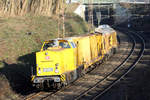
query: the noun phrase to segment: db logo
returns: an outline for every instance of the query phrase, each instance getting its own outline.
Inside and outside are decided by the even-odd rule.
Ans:
[[[46,56],[45,59],[48,60],[51,58],[48,56]]]

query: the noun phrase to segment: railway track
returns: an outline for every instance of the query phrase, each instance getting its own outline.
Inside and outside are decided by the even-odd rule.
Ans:
[[[37,92],[35,92],[31,94],[24,98],[24,100],[33,100],[37,99],[40,100],[45,98],[53,94],[54,93],[56,92],[42,92],[44,91],[40,92],[42,91],[35,93]]]
[[[134,44],[130,53],[128,57],[124,60],[122,64],[121,64],[113,71],[102,80],[98,82],[92,87],[90,88],[86,91],[80,95],[75,98],[75,100],[86,99],[86,100],[88,99],[97,100],[95,99],[100,99],[100,97],[112,87],[118,83],[124,76],[132,70],[141,58],[143,55],[145,46],[144,39],[139,35],[132,32],[129,32],[132,33],[133,36],[131,36],[131,35],[132,34],[128,34],[133,39]],[[137,57],[135,57],[135,52],[137,53],[136,49],[136,45],[137,39],[133,38],[136,37],[140,39],[141,41],[141,50],[139,52]],[[129,62],[132,64],[127,63]],[[120,74],[121,72],[121,76]],[[126,67],[128,68],[125,68]]]
[[[42,100],[46,99],[50,96],[58,92],[59,92],[59,90],[47,91],[39,91],[33,90],[30,95],[25,96],[23,99],[26,100]],[[65,86],[67,87],[62,87],[61,91],[62,90],[65,88],[67,88],[70,86]],[[29,94],[29,93],[28,92],[28,94]]]

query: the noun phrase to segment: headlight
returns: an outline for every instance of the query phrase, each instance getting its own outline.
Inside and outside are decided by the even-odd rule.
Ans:
[[[54,80],[54,82],[60,82],[60,78],[59,77],[55,77]]]
[[[46,52],[45,55],[48,55],[48,52]]]
[[[55,73],[58,73],[60,71],[57,69],[56,68]]]
[[[55,66],[58,67],[59,65],[59,63],[56,63]]]
[[[39,75],[41,73],[41,69],[39,67],[38,71]]]
[[[58,73],[60,71],[58,69],[59,63],[56,63],[55,66],[55,73]]]
[[[35,83],[39,83],[41,81],[38,79],[34,79],[33,83],[34,82]]]

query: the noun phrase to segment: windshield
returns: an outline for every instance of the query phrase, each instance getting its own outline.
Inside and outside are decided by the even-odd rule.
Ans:
[[[47,50],[49,47],[53,48],[54,47],[67,48],[71,48],[68,42],[62,41],[50,41],[52,42],[45,43],[43,49],[43,50]]]
[[[70,48],[69,43],[67,42],[59,42],[59,46],[61,46],[63,48]]]
[[[43,50],[47,50],[47,48],[52,47],[54,47],[54,43],[52,42],[48,43],[45,43],[43,49]]]

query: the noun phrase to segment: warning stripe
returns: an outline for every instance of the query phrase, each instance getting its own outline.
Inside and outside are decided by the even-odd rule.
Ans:
[[[61,81],[65,81],[65,75],[61,74],[60,77],[61,75]]]

